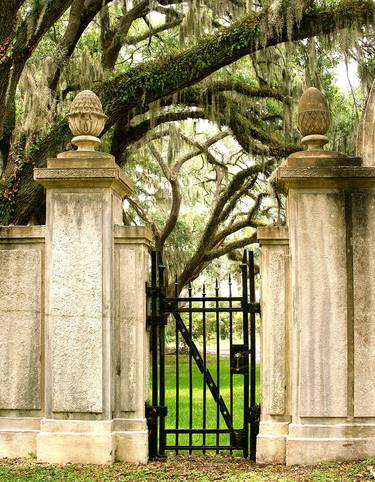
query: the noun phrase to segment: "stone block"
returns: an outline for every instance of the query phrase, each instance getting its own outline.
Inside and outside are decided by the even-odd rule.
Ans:
[[[116,450],[115,459],[122,462],[142,464],[146,464],[148,460],[148,433],[146,429],[141,431],[115,432],[116,442]]]
[[[142,227],[135,227],[115,226],[115,334],[116,345],[115,350],[115,394],[115,407],[116,417],[128,417],[131,412],[133,417],[144,417],[145,403],[148,397],[148,334],[146,330],[146,308],[145,285],[148,276],[149,248],[151,237],[149,231]]]
[[[47,245],[47,264],[49,271],[49,278],[47,308],[49,328],[48,332],[50,351],[52,394],[52,412],[103,412],[103,390],[102,386],[103,368],[103,260],[102,236],[103,208],[102,204],[103,194],[99,192],[53,192],[50,201],[50,215],[53,220],[49,235],[49,241]]]
[[[289,422],[278,422],[274,420],[266,422],[260,422],[260,432],[257,438],[256,461],[260,464],[285,464],[286,460],[286,442],[289,426]]]
[[[41,421],[41,430],[37,437],[37,457],[38,461],[43,462],[64,464],[68,463],[89,464],[97,464],[99,465],[113,463],[115,451],[114,438],[112,431],[112,421],[54,420],[47,420]]]
[[[0,275],[1,285],[0,308],[0,409],[15,410],[39,410],[41,406],[41,362],[42,358],[41,337],[43,310],[42,306],[43,296],[43,249],[37,244],[33,245],[31,241],[24,244],[14,244],[10,238],[8,244],[0,244]]]
[[[369,190],[351,194],[353,206],[352,212],[353,234],[353,297],[354,319],[353,335],[354,349],[354,371],[353,375],[354,383],[354,417],[375,417],[375,290],[375,191]]]
[[[299,391],[299,396],[295,395],[296,409],[299,417],[347,417],[347,355],[348,351],[347,340],[347,279],[345,197],[342,191],[289,191],[290,240],[293,266],[294,330],[299,369],[294,375],[295,389]]]
[[[40,419],[31,417],[0,417],[0,458],[6,458],[25,457],[36,454],[36,438],[39,431],[40,423]]]

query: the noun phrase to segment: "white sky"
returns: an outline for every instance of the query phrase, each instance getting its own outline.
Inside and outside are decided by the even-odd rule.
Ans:
[[[335,72],[335,76],[337,83],[339,87],[345,90],[350,88],[348,80],[348,75],[353,88],[357,87],[359,84],[359,79],[357,73],[357,65],[355,61],[351,61],[348,66],[348,73],[344,62],[342,62],[336,67]]]

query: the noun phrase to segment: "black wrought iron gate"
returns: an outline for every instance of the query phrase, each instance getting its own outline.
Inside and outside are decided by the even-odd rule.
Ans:
[[[242,451],[243,456],[255,460],[256,450],[256,437],[259,426],[259,406],[256,402],[256,314],[261,311],[255,297],[254,257],[252,252],[245,252],[241,265],[241,283],[229,275],[222,288],[227,296],[222,296],[218,281],[211,291],[203,285],[201,294],[196,291],[191,284],[181,294],[177,282],[173,294],[167,293],[164,278],[165,269],[160,252],[152,252],[151,280],[147,285],[148,303],[148,313],[147,320],[150,331],[151,359],[151,402],[146,407],[149,430],[150,457],[164,456],[167,452],[184,453],[213,451],[217,453]],[[236,288],[240,295],[233,295]]]

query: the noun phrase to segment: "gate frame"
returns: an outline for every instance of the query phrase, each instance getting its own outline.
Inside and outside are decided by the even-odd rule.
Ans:
[[[150,283],[146,283],[147,301],[147,325],[150,331],[150,339],[152,380],[151,403],[146,403],[146,413],[149,431],[149,459],[164,458],[166,451],[175,450],[177,455],[181,449],[190,453],[194,450],[200,450],[204,453],[208,450],[215,450],[217,454],[222,450],[243,450],[243,456],[255,461],[256,457],[256,439],[259,429],[260,407],[256,403],[256,313],[260,314],[260,303],[256,302],[254,252],[245,250],[241,265],[242,296],[218,296],[218,285],[216,280],[215,297],[206,297],[205,292],[199,297],[191,297],[191,283],[189,285],[187,298],[178,296],[178,283],[174,297],[166,297],[165,268],[161,251],[151,251],[151,278]],[[176,333],[180,333],[189,349],[189,353],[199,369],[216,403],[227,429],[177,429],[165,429],[165,420],[167,409],[165,402],[165,329],[169,316],[173,316],[176,324]],[[242,374],[244,378],[244,417],[242,429],[234,429],[232,422],[232,414],[228,409],[213,378],[192,338],[180,314],[181,312],[192,313],[227,313],[240,312],[243,316],[243,344],[230,344],[230,363],[231,377],[235,374]],[[228,433],[230,437],[230,445],[197,445],[193,445],[190,438],[189,445],[178,445],[178,434],[191,434],[202,433],[204,441],[206,434]],[[166,445],[166,435],[176,433],[176,445]],[[207,308],[203,304],[208,301],[214,301],[216,306]],[[202,302],[204,307],[192,308],[192,302]],[[219,308],[221,302],[229,302],[229,307]],[[233,307],[231,302],[241,302],[240,307]],[[179,303],[187,303],[189,307],[179,308]],[[235,361],[239,368],[234,367]]]

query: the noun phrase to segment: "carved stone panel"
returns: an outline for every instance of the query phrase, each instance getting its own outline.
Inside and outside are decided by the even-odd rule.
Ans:
[[[119,318],[121,370],[120,393],[120,410],[124,412],[136,411],[137,375],[137,305],[136,300],[137,296],[136,289],[136,283],[134,277],[138,274],[137,267],[137,253],[135,249],[123,248],[119,250],[119,262],[123,268],[119,283],[119,290],[120,318]]]
[[[296,328],[299,332],[299,396],[299,416],[304,417],[345,417],[347,413],[347,294],[345,206],[344,194],[339,192],[297,192],[290,193],[289,202],[292,231],[291,242],[294,267],[294,304]]]
[[[265,307],[267,326],[264,335],[267,339],[265,350],[265,355],[268,359],[267,363],[268,367],[268,407],[267,412],[271,415],[284,415],[286,407],[286,358],[287,354],[286,333],[287,314],[286,285],[286,268],[287,254],[282,248],[262,247],[269,250],[268,259],[267,278],[268,282],[267,291],[267,300]]]
[[[49,320],[49,341],[51,360],[52,410],[56,412],[102,412],[103,398],[102,378],[103,320],[103,297],[102,224],[103,210],[101,193],[73,193],[55,192],[52,197],[51,206],[53,223],[50,241],[52,248],[48,262],[50,281],[50,288],[48,300]]]
[[[375,417],[375,291],[375,191],[363,191],[352,194],[353,204],[353,249],[354,257],[353,261],[354,275],[354,396],[354,416],[359,417]]]
[[[42,252],[40,248],[33,248],[28,245],[12,249],[0,249],[0,392],[0,409],[37,410],[41,408],[41,355],[42,277]]]

